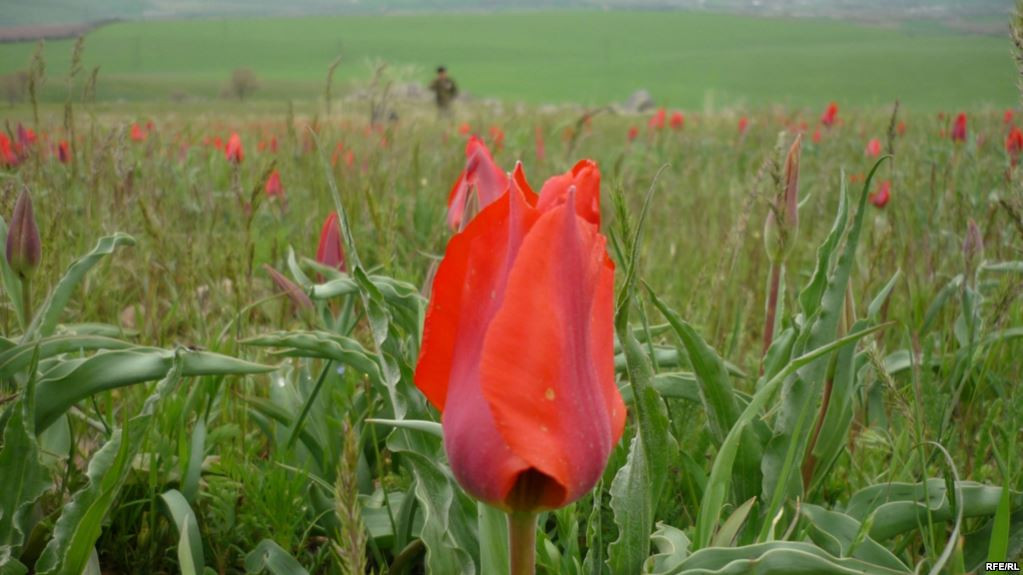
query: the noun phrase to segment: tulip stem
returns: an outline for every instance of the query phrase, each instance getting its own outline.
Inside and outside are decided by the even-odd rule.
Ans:
[[[537,516],[536,512],[528,512],[514,511],[508,513],[510,569],[510,575],[535,575],[535,568],[536,526]]]
[[[781,262],[772,261],[768,292],[768,298],[764,329],[764,336],[762,357],[765,357],[773,341],[779,297],[782,270],[782,266]]]
[[[24,326],[26,330],[27,330],[32,321],[33,317],[31,306],[31,278],[27,276],[23,276],[21,279],[21,291]]]

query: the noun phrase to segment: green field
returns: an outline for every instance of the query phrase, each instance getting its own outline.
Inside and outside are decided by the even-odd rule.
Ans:
[[[100,65],[99,98],[111,100],[168,100],[174,95],[204,99],[217,97],[232,69],[250,66],[263,83],[257,99],[309,99],[320,95],[328,64],[340,53],[344,60],[337,73],[338,93],[369,78],[371,61],[384,61],[401,70],[404,80],[427,82],[435,64],[446,63],[465,91],[479,97],[536,103],[578,102],[595,105],[621,100],[638,88],[648,89],[659,103],[689,108],[781,105],[817,107],[830,99],[861,107],[888,103],[898,97],[911,109],[931,110],[1011,104],[1017,98],[1007,37],[960,34],[933,23],[908,22],[884,27],[815,20],[771,19],[692,12],[614,12],[577,11],[482,14],[446,14],[120,23],[96,30],[86,38],[85,69]],[[0,45],[0,74],[26,67],[33,45]],[[60,77],[65,73],[72,48],[69,41],[55,41],[46,46],[47,73]],[[63,99],[63,81],[50,81],[44,97]]]

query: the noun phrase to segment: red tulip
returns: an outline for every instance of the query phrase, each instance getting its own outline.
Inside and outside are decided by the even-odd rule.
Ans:
[[[838,110],[837,103],[831,101],[825,111],[822,115],[820,120],[823,125],[827,127],[831,127],[836,121]]]
[[[899,136],[903,136],[905,134],[906,130],[906,125],[904,121],[899,121],[896,128],[896,131]]]
[[[965,113],[960,113],[956,118],[953,127],[951,137],[954,142],[965,142],[967,138],[967,117]]]
[[[456,479],[472,496],[508,511],[525,513],[564,506],[586,494],[600,478],[612,449],[623,433],[626,411],[614,381],[613,349],[614,265],[607,255],[604,236],[599,233],[599,170],[593,161],[582,160],[571,171],[546,181],[538,197],[529,186],[519,165],[507,190],[450,240],[436,275],[425,322],[422,348],[415,374],[415,384],[442,414],[445,449]]]
[[[661,107],[655,113],[648,121],[648,129],[655,130],[661,130],[664,128],[666,119],[666,112],[665,108]]]
[[[67,164],[70,160],[70,155],[69,144],[67,140],[60,140],[58,143],[56,148],[58,160],[60,163]]]
[[[32,147],[35,143],[37,139],[36,133],[30,128],[26,128],[20,123],[17,124],[17,139],[18,145],[25,149]]]
[[[467,160],[464,168],[451,190],[448,199],[448,223],[453,230],[458,230],[462,225],[470,187],[476,188],[480,211],[499,198],[508,188],[508,175],[495,163],[487,147],[479,138],[472,136],[467,143],[465,152]]]
[[[677,131],[682,130],[684,126],[685,119],[683,114],[679,111],[674,111],[671,116],[669,121],[671,128]]]
[[[876,138],[872,138],[868,143],[865,150],[865,155],[872,157],[877,157],[881,154],[881,150],[882,146],[880,140]]]
[[[1003,119],[1003,123],[1007,125],[1011,125],[1014,120],[1014,113],[1013,109],[1006,109],[1004,113]]]
[[[891,182],[887,180],[881,182],[877,191],[869,195],[868,199],[870,203],[879,208],[884,208],[890,199],[890,192]]]
[[[748,127],[749,120],[746,116],[742,116],[739,120],[738,125],[738,131],[740,135],[744,135]]]
[[[504,132],[500,128],[496,126],[492,126],[489,130],[491,140],[491,144],[495,152],[499,152],[503,149],[503,145],[505,137]]]
[[[326,219],[322,227],[316,256],[316,260],[321,264],[338,269],[340,271],[346,271],[345,259],[344,252],[341,240],[338,216],[336,212],[331,212]]]
[[[1012,165],[1016,165],[1020,156],[1023,151],[1023,132],[1017,127],[1013,126],[1010,131],[1006,139],[1005,144],[1006,151],[1010,157]]]
[[[236,133],[232,133],[228,140],[227,144],[224,149],[225,156],[228,161],[236,165],[240,165],[243,161],[244,157],[244,152],[240,136]]]
[[[628,142],[632,142],[638,137],[639,131],[638,127],[633,126],[629,128],[627,136]]]
[[[271,153],[277,153],[278,151],[278,141],[275,135],[270,140],[269,145],[269,149]]]
[[[0,131],[0,165],[7,167],[14,167],[19,163],[19,159],[12,149],[12,144],[7,135]]]
[[[147,135],[139,124],[133,123],[130,130],[130,137],[132,141],[139,142],[146,141]]]
[[[281,182],[280,175],[278,170],[272,171],[267,180],[265,186],[265,192],[268,197],[273,197],[284,198],[284,190]]]
[[[458,129],[459,134],[465,136],[469,135],[472,131],[471,125],[469,123],[463,122]]]
[[[819,128],[816,128],[812,135],[812,141],[814,144],[818,144],[821,142],[822,138],[822,134]]]

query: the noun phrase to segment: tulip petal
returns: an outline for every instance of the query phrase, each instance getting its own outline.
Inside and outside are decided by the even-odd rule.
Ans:
[[[613,359],[613,264],[607,256],[603,235],[567,205],[579,206],[571,188],[565,202],[543,214],[527,235],[510,276],[504,301],[486,333],[480,367],[482,390],[503,439],[515,454],[562,487],[562,500],[548,503],[550,507],[565,505],[586,493],[601,476],[611,450],[622,434],[626,410],[614,382]]]
[[[466,165],[449,194],[448,203],[448,223],[453,230],[457,230],[462,224],[470,186],[475,186],[481,210],[500,198],[508,187],[508,176],[494,161],[486,145],[474,135],[469,140],[466,147]]]
[[[581,160],[567,173],[549,178],[544,184],[541,190],[539,199],[536,205],[539,210],[547,211],[566,201],[570,189],[575,188],[575,199],[576,213],[592,224],[599,226],[600,222],[600,173],[596,164],[591,160]]]
[[[513,486],[516,477],[530,466],[511,451],[497,430],[491,413],[483,397],[479,381],[479,361],[487,328],[503,301],[508,277],[527,232],[539,216],[517,190],[506,195],[479,213],[464,230],[452,238],[435,277],[425,323],[422,348],[415,375],[415,384],[443,414],[446,452],[456,477],[468,492],[485,501],[498,504]]]

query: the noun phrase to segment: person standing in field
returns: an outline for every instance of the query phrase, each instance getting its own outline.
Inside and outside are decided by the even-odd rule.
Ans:
[[[445,116],[450,114],[450,107],[452,102],[458,94],[457,84],[449,77],[444,66],[437,67],[437,74],[435,78],[429,86],[429,89],[435,93],[436,103],[439,115]]]

